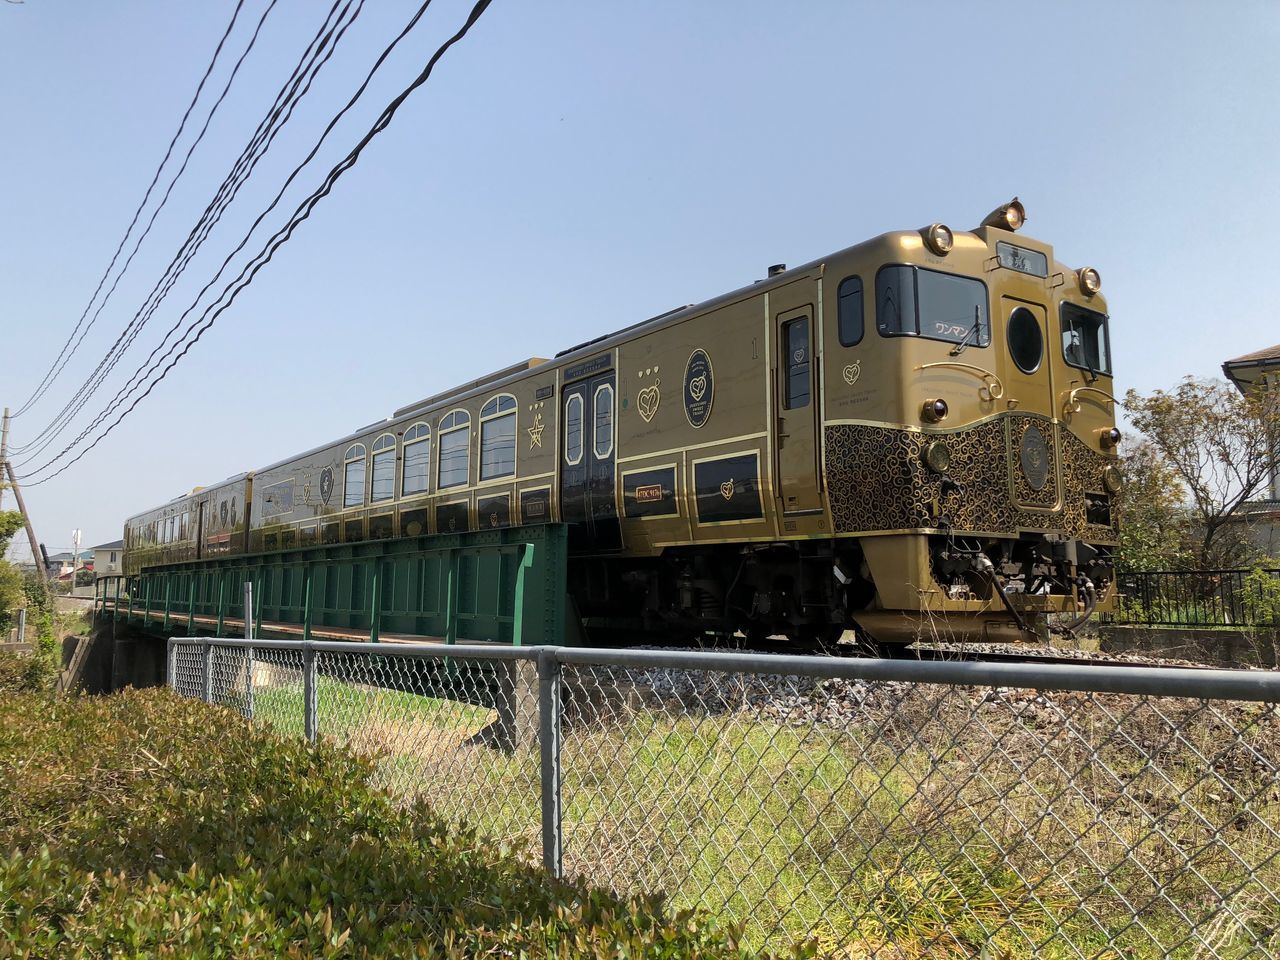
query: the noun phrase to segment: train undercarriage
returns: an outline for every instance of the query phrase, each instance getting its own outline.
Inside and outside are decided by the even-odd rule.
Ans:
[[[714,545],[669,549],[657,558],[571,558],[568,587],[588,637],[594,641],[612,633],[647,636],[657,642],[681,642],[712,635],[745,637],[748,641],[781,635],[802,642],[834,642],[851,629],[867,644],[911,642],[931,635],[964,640],[1042,640],[1051,628],[1069,631],[1080,627],[1108,594],[1114,574],[1112,548],[1048,534],[1011,538],[934,535],[927,539],[932,584],[920,594],[920,610],[886,610],[860,542],[854,539]]]

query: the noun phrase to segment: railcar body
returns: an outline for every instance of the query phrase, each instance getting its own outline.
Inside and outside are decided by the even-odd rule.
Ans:
[[[1015,233],[1024,213],[1016,201],[997,210],[974,231],[954,233],[942,225],[887,234],[793,269],[771,268],[767,278],[713,300],[681,308],[545,359],[533,359],[414,404],[346,437],[130,519],[126,531],[126,570],[214,555],[558,521],[570,527],[571,594],[585,627],[827,636],[853,626],[882,641],[933,633],[978,640],[1026,636],[1050,613],[1085,614],[1109,603],[1116,527],[1109,503],[1119,489],[1107,312],[1095,272],[1060,265],[1048,244]],[[177,523],[175,538],[160,545],[156,532]]]

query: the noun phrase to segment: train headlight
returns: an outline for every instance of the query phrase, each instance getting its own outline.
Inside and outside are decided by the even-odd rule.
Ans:
[[[1099,437],[1101,445],[1104,449],[1114,449],[1120,444],[1122,437],[1122,432],[1115,426],[1099,430]]]
[[[931,440],[924,448],[922,452],[922,459],[926,467],[935,474],[944,474],[948,469],[951,462],[951,454],[946,444],[940,440]]]
[[[1078,274],[1080,288],[1084,294],[1091,296],[1098,293],[1101,285],[1100,274],[1095,268],[1087,267],[1080,270]]]
[[[949,407],[945,400],[941,399],[929,399],[924,402],[921,409],[921,416],[922,420],[928,423],[938,423],[945,419],[949,413]]]
[[[982,222],[982,226],[992,226],[1011,231],[1016,231],[1024,225],[1026,217],[1024,205],[1015,197],[1010,203],[1003,205],[990,213]]]
[[[929,248],[936,254],[940,256],[946,256],[954,247],[954,236],[949,227],[941,223],[934,223],[925,230],[925,241]]]
[[[1123,485],[1123,479],[1119,468],[1114,465],[1109,464],[1104,469],[1102,475],[1102,481],[1108,493],[1113,494],[1117,494],[1121,489]]]

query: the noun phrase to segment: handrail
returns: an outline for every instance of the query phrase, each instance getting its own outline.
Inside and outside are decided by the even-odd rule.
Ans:
[[[976,373],[982,378],[983,384],[978,391],[980,399],[985,402],[1001,399],[1004,395],[1004,385],[997,375],[983,368],[976,365],[955,361],[940,361],[924,364],[914,369],[919,370],[942,367],[956,368]]]
[[[1080,412],[1082,408],[1078,398],[1079,393],[1095,393],[1101,396],[1111,403],[1116,404],[1120,402],[1112,395],[1098,388],[1091,386],[1083,385],[1072,388],[1069,392],[1063,407],[1063,419],[1070,419],[1071,415]]]

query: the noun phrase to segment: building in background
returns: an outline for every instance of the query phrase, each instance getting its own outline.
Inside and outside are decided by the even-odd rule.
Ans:
[[[93,557],[93,568],[96,578],[107,576],[116,576],[122,573],[123,540],[117,540],[92,547]]]
[[[1249,539],[1262,554],[1268,557],[1280,557],[1280,426],[1276,426],[1269,439],[1273,464],[1267,490],[1262,498],[1242,505],[1237,516],[1247,525]],[[1243,393],[1259,390],[1280,392],[1280,344],[1223,362],[1222,369],[1228,379]]]
[[[71,551],[60,552],[49,556],[47,562],[47,567],[49,578],[57,580],[70,580],[74,569],[93,569],[94,553],[91,549],[80,552],[77,562],[73,563],[76,558]]]

